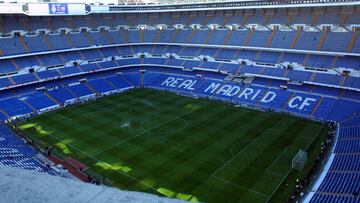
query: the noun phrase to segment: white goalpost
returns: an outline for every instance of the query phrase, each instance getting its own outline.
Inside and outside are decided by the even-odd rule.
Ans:
[[[303,150],[299,150],[298,152],[292,160],[292,168],[300,171],[304,168],[307,162],[308,157],[307,156],[307,152]]]

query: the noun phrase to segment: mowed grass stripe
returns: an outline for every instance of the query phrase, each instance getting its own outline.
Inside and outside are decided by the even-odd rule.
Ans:
[[[113,122],[117,120],[115,116],[121,114],[113,114],[112,117],[114,119],[104,126],[101,122],[100,125],[97,121],[105,120],[109,117],[103,117],[98,114],[99,110],[96,114],[90,117],[96,117],[92,119],[88,116],[82,116],[82,114],[91,113],[91,111],[84,111],[83,108],[77,108],[65,115],[69,119],[65,120],[63,116],[57,120],[54,116],[40,120],[47,126],[52,126],[46,124],[57,123],[56,127],[65,132],[72,128],[72,132],[70,132],[70,137],[78,136],[78,143],[75,143],[72,145],[82,149],[82,146],[88,148],[87,146],[96,140],[97,148],[101,148],[101,143],[103,142],[112,144],[124,139],[132,134],[136,134],[140,132],[140,128],[130,128],[132,129],[136,129],[138,130],[129,134],[120,130],[122,129],[115,129],[117,131],[109,133],[106,129],[113,131],[119,124]],[[65,139],[69,137],[67,133],[56,134],[57,137]],[[96,109],[101,109],[101,107],[104,102],[100,102],[100,106],[96,103],[92,103],[91,102],[91,106],[95,106]],[[138,106],[138,101],[132,97],[132,103],[135,103],[134,109]],[[102,139],[103,135],[114,135],[115,139],[110,139],[112,137],[106,136],[107,139]],[[139,118],[140,119],[137,123],[140,123],[140,121],[146,115],[140,115]],[[114,106],[114,104],[107,103],[110,106]],[[86,104],[88,105],[84,105],[86,109],[90,104]],[[125,108],[119,110],[127,110]],[[76,122],[76,126],[74,126],[74,122]],[[126,135],[125,137],[120,135]],[[50,130],[54,130],[53,128]]]
[[[144,121],[145,121],[153,118],[160,114],[165,114],[167,118],[171,117],[171,119],[170,120],[166,120],[163,122],[157,123],[149,129],[147,130],[141,129],[143,130],[140,134],[142,135],[149,132],[160,128],[168,123],[170,123],[177,120],[182,119],[181,117],[185,115],[191,114],[198,110],[203,108],[205,106],[199,106],[196,110],[192,109],[184,109],[182,112],[183,115],[173,112],[181,108],[182,108],[188,104],[188,101],[179,100],[174,102],[175,103],[179,103],[172,108],[163,108],[163,110],[159,112],[159,111],[155,113],[148,115],[149,116],[141,121]],[[104,151],[100,151],[94,155],[98,155],[105,152],[106,150],[110,150],[112,148],[130,141],[130,140],[125,141],[127,142],[123,142],[117,143],[110,147]],[[169,101],[165,101],[162,105],[167,105],[165,104]],[[141,128],[141,122],[140,123],[138,127]],[[136,134],[136,138],[140,137]],[[138,139],[133,139],[136,140],[140,140]]]
[[[144,159],[146,164],[148,159],[150,164],[151,162],[152,164],[151,155],[161,154],[168,155],[167,150],[176,151],[180,153],[175,154],[182,160],[177,160],[173,157],[169,157],[169,161],[172,162],[178,161],[176,162],[180,163],[184,161],[188,158],[184,156],[183,152],[186,152],[187,157],[192,157],[196,155],[198,151],[192,153],[188,150],[198,150],[202,148],[198,148],[188,147],[186,146],[192,146],[194,143],[189,142],[189,138],[193,140],[201,139],[201,141],[204,141],[204,136],[206,140],[207,138],[206,133],[200,135],[192,134],[186,134],[182,133],[181,135],[175,134],[166,135],[164,139],[158,140],[160,139],[152,139],[151,134],[147,137],[142,137],[138,138],[138,140],[134,140],[134,144],[129,146],[129,150],[138,145],[143,146],[147,148],[137,154],[137,158],[133,156],[129,158],[133,163],[143,163]],[[188,142],[183,145],[187,147],[183,150],[178,146],[176,150],[172,150],[178,141],[181,147],[181,139],[184,142]],[[189,124],[186,130],[188,130],[193,126],[200,126],[195,122],[190,122],[193,124]],[[152,166],[155,168],[155,171],[150,171],[151,174],[155,174],[157,170],[156,171],[156,166]],[[219,136],[214,136],[215,140],[219,140]],[[137,141],[141,138],[144,141]],[[144,156],[144,154],[149,154],[149,156]],[[163,141],[168,141],[164,144]],[[123,146],[118,147],[123,149]],[[193,115],[186,115],[190,117]],[[197,132],[191,130],[191,132]],[[164,135],[158,135],[159,137]],[[159,147],[159,142],[161,144]],[[210,142],[209,140],[206,141]],[[159,163],[162,164],[164,163]]]
[[[184,115],[176,116],[174,115],[173,119],[168,120],[162,123],[158,124],[154,126],[153,127],[153,128],[149,130],[145,130],[131,138],[126,140],[124,140],[101,151],[93,155],[93,156],[97,156],[103,153],[105,153],[113,148],[121,145],[128,142],[141,136],[152,131],[160,128],[171,123],[172,122],[180,119],[184,116],[188,114],[191,114],[195,112],[191,111],[190,112],[186,112]],[[162,113],[166,113],[168,112],[164,112]]]
[[[175,134],[171,136],[167,135],[164,139],[158,140],[157,142],[150,141],[152,140],[150,139],[146,141],[151,143],[151,145],[146,144],[152,151],[152,155],[160,155],[165,154],[167,157],[163,160],[170,162],[174,162],[180,165],[183,165],[191,169],[192,165],[199,163],[200,162],[195,162],[187,164],[186,161],[189,160],[194,160],[198,154],[202,152],[206,152],[205,147],[200,146],[200,142],[204,142],[204,138],[200,135],[192,134]],[[192,148],[188,148],[182,149],[180,148],[181,144],[181,140],[188,142],[183,146],[191,146],[196,144],[197,148],[196,149]],[[158,170],[157,166],[152,166],[153,170],[149,170],[148,173],[155,175]],[[167,153],[172,151],[175,145],[176,149],[174,151],[179,152],[175,154],[171,153],[173,156],[168,157]],[[211,154],[207,153],[202,159],[211,158]],[[153,161],[150,156],[147,162],[150,163]],[[211,140],[207,140],[207,145],[211,145]],[[192,126],[197,124],[193,122],[188,127],[188,128]],[[165,162],[159,164],[160,167],[167,163]],[[215,136],[216,141],[220,137]],[[166,174],[160,173],[157,175],[164,175]],[[159,141],[161,148],[158,147]],[[190,143],[189,139],[193,139],[190,141],[193,143]],[[177,139],[180,144],[177,144]],[[197,140],[201,141],[196,143]],[[142,156],[137,156],[140,158]],[[172,172],[169,170],[170,174]],[[216,152],[211,153],[217,153]],[[186,152],[186,154],[183,153]],[[147,159],[147,157],[144,158]],[[187,115],[190,116],[192,115]],[[140,160],[135,160],[138,161]]]
[[[160,178],[163,180],[171,181],[173,183],[177,181],[174,179],[178,179],[181,178],[179,183],[183,186],[188,189],[191,187],[197,186],[197,185],[193,183],[189,185],[185,184],[190,181],[187,181],[187,177],[198,177],[199,181],[203,181],[201,179],[205,177],[205,176],[201,174],[200,175],[198,171],[203,171],[202,168],[204,169],[208,166],[212,166],[208,164],[203,162],[202,163],[203,163],[205,163],[200,166],[200,168],[191,168],[187,166],[191,166],[191,163],[188,163],[184,162],[180,167],[177,165],[176,169],[182,171],[182,172],[187,171],[189,171],[194,174],[189,175],[186,173],[184,173],[184,177],[180,177],[178,176],[182,173],[176,173],[178,172],[173,173],[173,171],[170,171],[164,175],[165,177]],[[198,151],[193,155],[196,156],[204,155],[204,157],[208,157],[209,156],[211,158],[208,153],[203,154],[201,153],[205,151]],[[155,169],[154,171],[152,170],[148,172],[153,175],[157,171],[163,171],[156,168]],[[226,154],[229,155],[230,153],[229,149],[227,147],[226,149]],[[196,163],[200,163],[201,162],[193,160],[189,162]],[[218,140],[219,138],[218,136],[214,136],[215,140]],[[140,160],[136,160],[136,162],[142,163],[142,161]],[[206,176],[209,176],[210,172],[213,172],[211,171],[210,170]],[[166,165],[166,163],[161,163],[161,165]],[[148,158],[146,157],[142,157],[146,160]],[[151,161],[153,160],[149,161],[150,164],[154,162]],[[199,148],[192,148],[195,149],[201,149],[201,147]],[[169,177],[166,177],[167,174],[169,174]],[[175,177],[174,174],[179,174]],[[198,136],[194,136],[192,137],[196,137]],[[170,160],[168,161],[172,161],[174,160]],[[173,154],[174,153],[169,153],[171,154]],[[167,154],[169,154],[168,153],[164,153]],[[190,156],[192,155],[191,153]]]
[[[45,145],[53,145],[70,155],[89,165],[91,169],[113,181],[114,186],[124,189],[148,192],[187,200],[209,202],[265,202],[284,177],[267,170],[269,166],[277,172],[284,171],[288,166],[279,161],[289,156],[287,151],[283,152],[287,147],[297,147],[302,148],[308,146],[319,127],[317,123],[298,118],[234,107],[220,102],[201,99],[196,100],[165,92],[149,90],[137,90],[105,98],[92,102],[49,113],[19,124],[19,126],[31,123],[36,126],[25,129],[27,133]],[[274,185],[262,183],[270,180],[274,180]],[[282,154],[282,158],[277,157]]]
[[[303,126],[299,125],[295,122],[289,122],[287,129],[280,133],[276,130],[269,128],[265,131],[261,130],[262,134],[260,138],[250,144],[246,150],[238,154],[229,164],[223,168],[219,175],[225,179],[234,182],[241,182],[245,186],[253,189],[265,194],[270,195],[273,193],[272,187],[265,187],[273,183],[275,188],[280,183],[283,177],[277,177],[272,174],[268,174],[265,172],[268,166],[272,164],[272,163],[286,147],[292,145],[293,143],[294,134],[287,133],[293,129],[296,128],[299,134],[304,129]],[[268,121],[266,125],[270,126],[283,121],[283,119],[277,120],[273,118],[270,118],[272,122]],[[258,175],[262,173],[262,177]],[[245,175],[247,179],[244,179]],[[291,166],[289,165],[289,170]]]

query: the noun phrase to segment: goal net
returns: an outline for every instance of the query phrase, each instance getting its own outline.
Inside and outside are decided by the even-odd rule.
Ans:
[[[292,160],[292,168],[300,171],[303,170],[304,166],[306,165],[307,159],[307,152],[302,150],[299,150],[298,152]]]

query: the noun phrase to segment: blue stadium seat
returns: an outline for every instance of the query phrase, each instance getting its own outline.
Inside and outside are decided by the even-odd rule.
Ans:
[[[83,84],[75,84],[77,85],[72,85],[67,87],[65,87],[78,97],[80,98],[81,97],[87,96],[95,94],[95,93],[90,90]]]
[[[73,95],[64,88],[60,88],[58,89],[53,90],[49,91],[48,92],[49,96],[50,95],[59,102],[63,104],[67,102],[68,101],[74,100],[76,98]]]
[[[17,98],[10,98],[6,99],[0,100],[0,108],[5,111],[8,115],[12,117],[14,116],[25,115],[33,112],[31,108],[27,106],[27,105]]]
[[[16,83],[17,84],[22,84],[26,83],[35,82],[37,80],[36,77],[32,74],[24,74],[22,75],[13,76],[11,77]]]
[[[48,97],[43,93],[37,92],[36,92],[20,96],[20,100],[24,101],[30,105],[37,110],[41,110],[58,105],[55,103]]]
[[[97,80],[92,80],[88,81],[88,84],[90,84],[90,86],[96,90],[101,93],[105,93],[110,92],[115,90],[116,88],[112,86],[103,79],[95,79]]]

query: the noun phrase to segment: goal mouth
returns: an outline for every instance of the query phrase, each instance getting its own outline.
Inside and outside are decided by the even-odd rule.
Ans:
[[[297,154],[295,156],[292,161],[292,168],[296,170],[301,171],[303,170],[306,164],[308,159],[308,155],[306,151],[302,150],[299,150]]]

